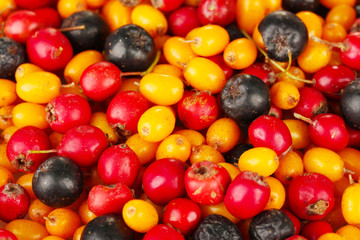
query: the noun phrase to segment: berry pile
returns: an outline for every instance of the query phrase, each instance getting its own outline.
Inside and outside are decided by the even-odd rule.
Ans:
[[[21,240],[138,240],[186,240],[228,239],[237,240],[360,240],[360,77],[360,4],[355,0],[5,0],[0,1],[0,239]]]

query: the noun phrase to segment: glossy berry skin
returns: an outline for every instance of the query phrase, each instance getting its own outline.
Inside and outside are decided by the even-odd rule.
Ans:
[[[64,68],[73,56],[73,49],[70,42],[61,32],[54,28],[42,28],[31,35],[28,40],[26,44],[27,52],[30,62],[34,64],[47,71],[56,71]]]
[[[169,12],[167,11],[172,11],[180,7],[184,2],[184,0],[151,0],[151,4],[156,8],[162,11]]]
[[[333,228],[330,223],[324,220],[317,220],[315,221],[311,221],[307,223],[302,227],[301,234],[303,236],[307,238],[305,239],[312,240],[316,240],[322,235],[326,233],[329,233],[334,232]]]
[[[46,205],[55,208],[68,206],[75,202],[80,196],[83,190],[84,183],[82,170],[74,161],[68,158],[59,156],[54,156],[43,162],[35,172],[32,181],[32,185],[35,196]]]
[[[173,228],[168,225],[164,224],[159,224],[155,226],[145,234],[143,240],[162,240],[164,237],[165,236],[170,239],[175,240],[185,240],[184,236],[179,232]]]
[[[133,184],[137,176],[140,166],[140,162],[138,157],[134,151],[126,144],[121,144],[108,147],[101,155],[98,162],[97,167],[100,178],[107,184],[114,184],[120,182],[125,183],[129,187]]]
[[[163,218],[162,220],[164,224],[167,224],[177,229],[184,235],[188,235],[192,233],[196,229],[200,222],[202,218],[202,214],[201,209],[198,204],[189,199],[185,198],[177,198],[172,200],[167,204],[163,213]]]
[[[353,70],[343,65],[329,65],[322,68],[314,74],[313,79],[315,82],[314,87],[320,91],[324,94],[334,99],[340,99],[341,95],[341,91],[352,81],[355,79],[355,74]]]
[[[204,129],[208,127],[217,119],[218,115],[218,107],[217,102],[215,97],[206,92],[194,92],[186,91],[183,96],[181,100],[178,102],[177,107],[178,116],[180,120],[185,126],[187,128],[195,130],[200,130]]]
[[[9,222],[13,220],[23,218],[26,216],[30,203],[30,198],[27,193],[25,189],[20,185],[16,183],[8,183],[0,187],[0,220],[5,222]]]
[[[184,181],[187,165],[181,161],[176,159],[167,158],[163,158],[155,161],[148,166],[145,171],[143,177],[143,186],[144,192],[148,197],[151,201],[158,205],[165,205],[173,199],[180,197],[184,197],[186,193],[185,188],[185,183]]]
[[[251,239],[265,240],[270,239],[283,239],[294,235],[295,230],[293,225],[289,217],[285,213],[280,210],[276,209],[270,209],[263,211],[252,218],[249,227],[249,234]],[[271,222],[271,224],[268,223]]]
[[[349,135],[344,121],[340,116],[333,114],[327,113],[325,114],[320,114],[315,116],[311,121],[312,122],[309,126],[309,135],[311,142],[317,146],[327,148],[334,151],[339,151],[346,147],[348,143],[349,139]]]
[[[300,234],[301,226],[302,228],[301,223],[298,217],[297,217],[291,212],[287,210],[283,209],[280,210],[287,214],[291,221],[292,221],[294,228],[294,234]]]
[[[25,62],[26,60],[26,52],[24,47],[20,44],[10,38],[4,37],[0,37],[0,78],[10,79],[14,79],[14,74],[18,66]]]
[[[251,142],[254,147],[267,147],[275,151],[277,154],[279,156],[289,149],[292,145],[292,140],[290,131],[286,125],[283,121],[275,117],[267,115],[263,115],[254,120],[250,125],[248,130],[249,138]]]
[[[111,30],[107,22],[97,13],[93,11],[85,10],[87,11],[79,11],[74,13],[70,16],[66,18],[62,21],[61,28],[68,28],[80,26],[84,25],[84,29],[78,30],[65,31],[64,34],[69,40],[73,47],[74,51],[79,52],[91,49],[97,50],[101,52],[103,49],[106,37],[110,34]]]
[[[20,11],[16,11],[9,15],[5,22],[4,29],[5,36],[10,38],[18,42],[18,43],[25,44],[27,40],[33,32],[34,32],[44,26],[44,24],[38,16],[33,11],[27,10],[18,10]]]
[[[325,97],[320,91],[315,88],[309,87],[304,87],[300,89],[299,88],[300,98],[298,104],[293,108],[290,111],[293,113],[297,113],[305,117],[310,118],[322,113],[326,113],[328,110],[328,103]]]
[[[88,197],[88,204],[89,208],[94,214],[98,216],[111,213],[117,214],[121,214],[123,207],[129,200],[133,199],[133,194],[129,187],[128,187],[123,183],[118,183],[111,185],[95,185],[90,191]]]
[[[129,136],[138,132],[137,128],[140,117],[150,106],[149,102],[146,99],[141,93],[133,91],[122,91],[117,94],[110,102],[107,109],[106,116],[107,120],[111,127],[115,129],[120,135],[125,136]]]
[[[61,23],[61,19],[57,10],[52,7],[44,7],[33,10],[32,10],[40,19],[41,22],[45,24],[45,28],[46,27],[60,28]]]
[[[46,117],[47,121],[52,129],[57,132],[61,133],[65,133],[69,129],[78,125],[88,124],[90,122],[91,114],[91,108],[88,101],[79,95],[70,93],[66,94],[63,94],[53,99],[47,104],[45,109],[47,113]]]
[[[270,188],[264,177],[261,176],[254,172],[243,171],[231,182],[226,192],[224,200],[225,205],[227,210],[233,215],[241,219],[245,219],[250,218],[260,213],[265,207],[270,197]]]
[[[354,32],[349,34],[348,34],[343,43],[345,47],[345,49],[340,51],[340,53],[341,61],[347,66],[355,70],[360,70],[360,58],[356,53],[360,51],[360,32]]]
[[[168,18],[169,29],[174,36],[185,37],[186,37],[187,33],[191,31],[193,29],[201,26],[197,13],[197,8],[189,6],[183,6],[171,12]]]
[[[101,102],[107,99],[116,93],[120,86],[121,82],[121,75],[120,77],[121,72],[119,68],[114,64],[110,62],[105,61],[101,61],[93,64],[86,68],[82,74],[80,80],[80,86],[83,92],[86,96],[92,100],[97,102]]]
[[[73,160],[81,167],[88,167],[96,164],[102,152],[106,149],[108,144],[106,136],[102,130],[97,127],[90,125],[80,125],[72,128],[67,131],[62,138],[57,150],[59,156],[67,157]]]
[[[185,175],[185,185],[187,194],[190,198],[192,200],[197,203],[207,205],[213,205],[218,204],[224,200],[225,192],[231,181],[230,175],[225,168],[213,162],[207,161],[206,160],[195,163],[188,168]]]
[[[259,78],[255,76],[248,74],[237,74],[230,78],[220,93],[220,103],[224,114],[236,121],[240,125],[245,126],[249,126],[253,120],[260,116],[268,113],[271,107],[270,100],[270,94],[269,89],[265,83]]]
[[[202,25],[211,24],[216,24],[221,26],[225,26],[229,24],[234,21],[236,12],[235,9],[236,9],[235,2],[232,0],[204,0],[199,2],[198,9],[198,16],[200,21]]]
[[[30,0],[15,0],[16,5],[20,8],[31,9],[29,10],[37,9],[42,7],[49,6],[51,4],[52,0],[38,0],[34,1]]]
[[[99,216],[94,219],[87,224],[84,229],[81,236],[81,240],[96,240],[101,239],[105,240],[109,239],[116,240],[130,240],[134,239],[134,235],[133,231],[129,228],[121,218],[113,214],[107,214],[105,215]]]
[[[294,235],[290,237],[285,239],[286,240],[308,240],[308,239],[300,235]]]
[[[353,82],[348,84],[345,88],[343,92],[340,100],[340,104],[341,114],[346,124],[350,127],[356,130],[360,130],[360,108],[358,103],[360,100],[360,80],[356,78]]]
[[[27,126],[19,129],[11,136],[7,145],[6,152],[7,157],[13,166],[23,172],[35,172],[39,165],[43,162],[48,158],[48,153],[30,153],[27,151],[34,150],[46,150],[50,149],[50,142],[49,138],[44,131],[36,127],[31,126]]]
[[[246,74],[250,74],[258,77],[262,80],[264,81],[267,86],[271,86],[275,81],[276,79],[276,75],[275,73],[269,64],[260,62],[255,62],[255,63],[248,67],[242,70],[241,73]]]
[[[289,199],[289,205],[292,212],[300,218],[303,219],[311,220],[311,221],[320,219],[327,215],[333,208],[335,203],[333,184],[330,179],[323,175],[318,173],[306,173],[306,174],[297,176],[293,178],[289,185],[287,195]]]
[[[13,240],[18,240],[16,236],[11,232],[7,230],[3,229],[0,229],[0,239]]]
[[[156,55],[156,50],[154,42],[152,38],[142,27],[132,24],[127,25],[123,26],[110,33],[106,39],[104,47],[104,53],[105,59],[113,63],[119,67],[121,71],[126,72],[139,72],[144,71],[149,68],[152,63],[155,59]]]
[[[268,115],[281,119],[283,119],[283,110],[276,106],[272,104],[270,109]]]
[[[289,62],[289,56],[288,52],[291,52],[292,59],[296,59],[306,47],[308,40],[308,32],[306,27],[304,23],[295,14],[288,11],[280,10],[268,14],[261,21],[258,26],[258,29],[261,34],[263,38],[264,42],[269,58],[282,62]]]

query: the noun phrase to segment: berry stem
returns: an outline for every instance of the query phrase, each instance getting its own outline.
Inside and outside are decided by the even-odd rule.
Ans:
[[[330,42],[319,38],[315,36],[311,36],[311,40],[312,40],[316,42],[324,44],[331,48],[335,48],[334,47],[338,48],[342,51],[346,51],[347,49],[345,44],[343,43],[338,42],[336,43],[334,42]]]
[[[161,52],[159,51],[158,50],[156,56],[154,60],[150,66],[146,71],[142,72],[121,72],[120,76],[122,77],[125,76],[143,76],[151,72],[157,64],[160,58]]]
[[[71,82],[71,83],[61,85],[61,88],[69,88],[75,86],[75,82]]]
[[[51,153],[55,153],[58,151],[55,149],[51,149],[47,150],[29,150],[27,151],[27,155],[32,154],[41,154],[46,153],[44,154]]]
[[[78,25],[80,26],[67,27],[63,28],[59,28],[58,31],[63,32],[77,30],[81,30],[85,29],[85,25]]]
[[[313,121],[309,118],[303,116],[297,113],[295,113],[293,114],[295,118],[302,120],[310,124],[313,124]]]
[[[143,76],[151,72],[152,72],[152,71],[157,64],[159,60],[161,55],[161,51],[157,51],[156,57],[155,58],[153,62],[148,69],[141,74],[141,76]]]
[[[269,61],[283,73],[287,75],[290,78],[306,83],[310,84],[314,84],[314,81],[312,80],[308,80],[299,78],[293,75],[287,71],[291,64],[290,63],[292,62],[289,62],[287,69],[285,69],[281,66],[275,61],[269,58],[266,52],[257,45],[250,35],[247,34],[244,30],[240,29],[240,30],[246,38],[253,42],[260,53]],[[291,53],[289,56],[289,61],[292,61],[291,60]]]

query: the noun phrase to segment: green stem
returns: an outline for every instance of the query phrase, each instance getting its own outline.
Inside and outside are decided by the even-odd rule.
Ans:
[[[27,151],[27,155],[32,154],[44,154],[51,153],[55,153],[58,151],[55,149],[52,149],[48,150],[29,150]]]
[[[121,77],[126,76],[143,76],[151,72],[152,72],[152,71],[157,64],[160,58],[161,53],[160,49],[159,52],[158,50],[156,56],[154,60],[147,70],[143,72],[122,72],[120,75]]]
[[[159,60],[161,55],[161,51],[159,49],[159,52],[158,50],[155,58],[153,62],[148,69],[141,74],[141,76],[143,76],[151,72],[152,72],[152,71],[157,64]]]

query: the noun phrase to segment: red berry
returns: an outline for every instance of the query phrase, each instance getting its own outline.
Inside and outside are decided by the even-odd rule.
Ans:
[[[47,71],[55,71],[63,69],[71,59],[73,55],[73,49],[70,42],[61,32],[54,28],[42,28],[31,35],[28,40],[26,45],[27,47],[27,53],[30,61],[34,64],[38,66]]]
[[[25,217],[28,211],[29,206],[30,202],[30,199],[25,189],[20,185],[16,183],[8,183],[0,187],[0,220],[5,222],[9,222],[13,220]]]
[[[98,216],[111,213],[116,214],[121,214],[123,207],[129,200],[133,199],[133,195],[131,189],[123,183],[118,183],[113,185],[108,186],[102,185],[97,185],[92,188],[89,193],[88,198],[88,206],[91,211]]]
[[[57,150],[58,155],[61,156],[67,157],[73,160],[81,167],[89,167],[96,164],[102,152],[106,149],[108,144],[106,136],[102,130],[97,127],[90,125],[80,125],[72,128],[67,131],[62,138]]]
[[[18,240],[18,238],[11,232],[4,229],[0,229],[0,239],[9,240]]]
[[[114,64],[106,61],[102,61],[93,64],[86,68],[82,74],[80,80],[80,86],[84,94],[92,100],[94,101],[101,102],[107,99],[113,95],[117,92],[120,86],[121,82],[121,72],[119,68]]]
[[[44,26],[44,22],[37,16],[37,14],[32,11],[28,10],[18,10],[9,15],[5,22],[4,29],[5,36],[10,38],[22,44],[25,44],[29,37],[36,31]]]
[[[196,229],[199,224],[201,220],[202,214],[201,209],[198,204],[189,199],[185,198],[177,198],[172,200],[167,204],[163,213],[163,223],[171,226],[180,231],[184,235],[188,235],[192,233]]]
[[[32,126],[27,126],[19,129],[11,136],[7,145],[6,153],[9,160],[13,166],[23,172],[35,172],[39,165],[46,160],[50,156],[46,153],[31,153],[28,151],[48,150],[50,147],[50,142],[49,138],[44,131],[36,127]]]
[[[316,240],[322,235],[326,233],[330,233],[335,232],[330,224],[330,223],[324,220],[319,220],[315,221],[310,221],[306,223],[303,227],[300,234],[307,238],[305,239],[312,240]]]
[[[80,125],[87,124],[90,122],[91,114],[91,108],[87,100],[76,94],[63,94],[53,99],[48,103],[46,107],[47,115],[47,120],[51,128],[55,131],[60,133],[64,133],[71,128]]]
[[[99,175],[103,181],[107,184],[114,184],[120,182],[124,183],[130,187],[134,182],[138,174],[140,166],[140,162],[138,157],[134,151],[130,147],[125,144],[119,144],[108,148],[102,153],[99,159],[97,167]]]
[[[157,8],[162,11],[172,11],[176,9],[181,6],[184,2],[184,0],[151,0],[151,4],[156,8]]]
[[[168,19],[169,29],[173,35],[181,37],[184,37],[193,29],[201,26],[197,13],[197,8],[189,6],[183,6],[171,12]]]
[[[208,127],[217,119],[218,115],[218,107],[216,98],[207,92],[195,92],[185,91],[182,99],[178,102],[177,106],[177,110],[180,121],[188,128],[196,130],[200,130],[204,129]]]
[[[327,113],[323,113],[325,114],[320,114],[311,119],[311,123],[309,127],[309,135],[311,142],[317,146],[327,148],[334,151],[339,151],[346,147],[348,143],[349,139],[349,135],[347,130],[345,124],[344,120],[339,116],[335,114]]]
[[[281,109],[274,105],[271,105],[271,107],[269,111],[268,115],[281,119],[283,119],[283,113],[282,109]]]
[[[354,32],[349,34],[348,34],[346,38],[344,39],[343,44],[346,47],[340,51],[340,55],[342,63],[347,66],[355,70],[360,70],[360,58],[359,54],[357,54],[360,50],[360,32]]]
[[[249,138],[251,142],[254,147],[266,147],[274,150],[277,154],[279,156],[287,151],[292,145],[292,140],[290,131],[284,122],[278,118],[272,116],[266,115],[262,115],[253,121],[250,125],[248,130]]]
[[[224,203],[228,211],[233,215],[241,219],[245,219],[250,218],[256,215],[262,211],[265,207],[269,200],[270,196],[270,188],[264,177],[259,175],[254,172],[244,171],[239,174],[230,184],[226,192]]]
[[[146,169],[143,176],[143,188],[145,193],[152,202],[159,205],[164,205],[171,201],[171,200],[175,198],[184,197],[186,193],[184,179],[187,166],[182,161],[175,159],[167,158],[163,158],[151,163]]]
[[[324,175],[317,173],[306,173],[306,174],[295,176],[290,183],[287,194],[288,194],[289,204],[292,211],[294,213],[300,218],[310,220],[318,220],[322,218],[328,214],[332,209],[334,207],[335,201],[333,185],[332,181]]]
[[[302,236],[298,235],[293,235],[295,236],[292,236],[288,238],[284,239],[287,240],[308,240],[308,239]]]
[[[346,126],[348,133],[349,136],[348,147],[351,147],[360,148],[360,131],[349,127],[350,126]]]
[[[300,89],[299,88],[300,98],[298,104],[293,108],[291,110],[292,113],[296,113],[308,118],[311,118],[317,115],[322,113],[326,113],[328,110],[328,103],[325,97],[320,91],[315,88],[309,87],[304,87]]]
[[[200,21],[202,25],[211,24],[216,24],[221,26],[225,26],[229,24],[234,21],[236,13],[236,6],[235,1],[231,0],[203,0],[199,2],[198,11],[198,16]]]
[[[299,234],[300,232],[301,227],[301,223],[298,217],[297,218],[294,214],[287,210],[283,209],[280,209],[288,215],[292,222],[294,226],[294,232],[295,234]]]
[[[327,96],[336,99],[340,99],[341,94],[341,90],[345,88],[347,84],[355,79],[355,74],[353,70],[343,65],[329,65],[322,68],[315,73],[313,77],[315,81],[314,87],[320,91]]]
[[[231,181],[230,175],[227,170],[223,167],[213,162],[207,161],[202,161],[195,163],[187,169],[185,176],[185,184],[187,195],[195,202],[200,204],[209,205],[213,205],[218,204],[223,201],[225,194],[227,188]]]
[[[143,240],[163,240],[164,238],[165,235],[167,239],[176,240],[185,240],[184,236],[179,232],[173,228],[165,224],[159,224],[155,226],[145,234]]]
[[[48,6],[54,1],[50,0],[35,0],[37,1],[31,0],[15,0],[16,5],[20,8],[31,9],[29,10],[37,9],[43,7]]]
[[[107,120],[111,127],[117,131],[119,135],[126,136],[132,135],[137,132],[138,122],[142,114],[150,107],[149,103],[146,99],[141,93],[133,91],[121,91],[111,100],[109,104],[106,112],[106,116]]]
[[[39,18],[40,18],[41,22],[45,23],[45,27],[59,28],[61,24],[61,19],[59,14],[56,10],[55,8],[49,7],[42,7],[44,8],[40,8],[33,10]]]
[[[257,62],[242,70],[241,73],[253,75],[259,77],[260,79],[264,81],[264,82],[267,86],[271,86],[275,81],[276,79],[276,75],[272,68],[269,64],[260,62]]]

